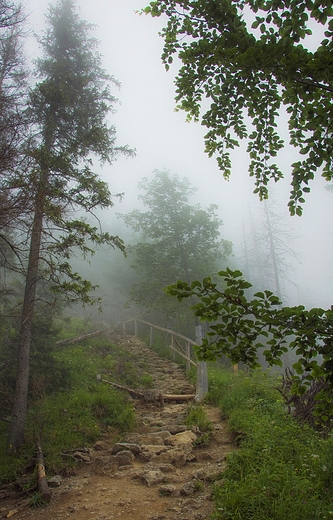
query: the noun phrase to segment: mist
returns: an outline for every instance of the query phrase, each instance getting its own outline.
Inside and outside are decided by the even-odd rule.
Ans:
[[[138,182],[144,177],[152,178],[155,169],[165,169],[182,177],[187,177],[198,190],[192,201],[206,208],[211,204],[217,204],[219,217],[223,220],[220,236],[233,243],[233,254],[229,264],[244,271],[244,242],[249,248],[254,227],[260,237],[265,221],[264,205],[253,192],[254,185],[247,172],[248,162],[245,142],[233,154],[232,174],[229,181],[225,180],[215,161],[204,153],[204,130],[199,123],[187,123],[185,113],[175,111],[174,77],[177,71],[177,62],[166,72],[160,58],[164,41],[158,34],[165,21],[136,13],[145,6],[145,2],[134,0],[82,0],[77,2],[82,17],[96,26],[94,34],[100,42],[99,49],[103,56],[102,66],[121,83],[121,89],[113,91],[120,101],[109,122],[116,126],[119,145],[126,144],[136,149],[136,157],[132,159],[120,158],[111,166],[100,170],[101,177],[108,182],[112,194],[124,193],[122,200],[114,198],[114,209],[98,214],[103,229],[119,234],[128,245],[135,237],[119,220],[117,213],[127,213],[142,206],[138,196]],[[282,273],[284,298],[288,305],[316,306],[329,308],[332,303],[333,270],[331,216],[333,194],[326,189],[326,182],[318,177],[311,183],[302,217],[290,216],[288,210],[290,179],[289,165],[294,149],[286,146],[277,160],[284,170],[285,178],[270,188],[269,207],[273,207],[285,230],[293,238],[288,246],[293,252],[285,252],[284,259],[286,272]],[[126,297],[120,297],[119,305],[115,302],[120,289],[112,290],[113,269],[126,261],[119,252],[102,251],[92,258],[90,266],[81,267],[101,288],[99,293],[106,298],[105,316],[112,316],[113,322],[120,314],[120,309],[124,307]],[[43,0],[28,0],[26,7],[28,28],[39,35],[43,29],[46,5]],[[33,36],[27,40],[26,53],[31,62],[38,57],[39,50]],[[265,252],[262,248],[261,259],[265,263]],[[255,279],[256,287],[262,289],[267,287],[258,287],[260,280]],[[249,281],[252,282],[253,273],[249,272]],[[279,239],[284,240],[281,230]]]

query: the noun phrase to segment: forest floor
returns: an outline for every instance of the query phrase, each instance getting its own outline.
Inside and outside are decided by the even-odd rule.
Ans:
[[[76,470],[75,475],[53,479],[51,502],[46,507],[32,509],[26,497],[18,496],[2,496],[0,507],[0,518],[58,520],[69,518],[75,520],[132,520],[198,520],[209,519],[214,509],[212,498],[213,483],[217,480],[222,481],[226,455],[235,447],[225,421],[221,419],[219,409],[208,405],[204,405],[205,412],[211,423],[212,432],[209,444],[203,445],[202,440],[206,440],[205,434],[198,429],[187,430],[184,420],[190,404],[186,402],[160,403],[156,399],[133,399],[136,417],[135,429],[116,444],[113,431],[107,432],[90,450],[81,450],[82,462]],[[154,378],[150,396],[157,392],[164,394],[195,394],[195,389],[186,378],[183,369],[173,362],[158,356],[137,338],[118,338],[121,346],[130,352],[132,361],[146,359],[146,371]]]

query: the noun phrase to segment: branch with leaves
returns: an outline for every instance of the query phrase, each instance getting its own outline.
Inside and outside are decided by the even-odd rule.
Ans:
[[[292,353],[295,360],[292,366],[295,373],[293,377],[294,391],[302,395],[313,381],[323,379],[330,384],[318,397],[318,408],[327,419],[327,405],[333,414],[330,395],[333,382],[333,309],[326,310],[319,308],[307,310],[304,306],[282,307],[278,297],[269,291],[257,292],[252,299],[247,299],[246,292],[252,285],[243,279],[240,271],[227,270],[218,272],[224,283],[215,284],[209,276],[202,281],[194,281],[190,284],[180,281],[167,287],[167,294],[175,296],[180,300],[195,296],[199,302],[191,308],[201,320],[210,322],[209,330],[201,345],[197,347],[197,354],[200,360],[213,360],[225,354],[234,363],[242,362],[252,368],[259,366],[258,350],[262,348],[264,357],[269,365],[282,365],[281,357],[288,351]]]
[[[142,11],[155,17],[165,16],[167,20],[161,34],[164,40],[162,60],[168,71],[176,55],[182,63],[175,81],[177,107],[186,112],[188,119],[200,120],[207,129],[205,137],[206,152],[210,157],[215,156],[225,178],[231,175],[231,150],[239,146],[240,140],[247,139],[247,150],[250,160],[249,173],[255,180],[255,191],[262,200],[268,197],[268,185],[271,180],[276,182],[284,176],[278,161],[279,151],[285,146],[280,114],[285,113],[288,120],[289,142],[300,155],[291,165],[292,177],[289,208],[291,214],[301,215],[306,193],[310,191],[309,184],[318,172],[328,181],[332,180],[333,169],[332,120],[333,106],[332,102],[333,80],[332,69],[333,29],[333,2],[300,0],[233,0],[226,2],[214,0],[162,0],[152,2]],[[202,104],[206,105],[206,98],[211,105],[202,113]],[[320,44],[315,37],[322,34]]]

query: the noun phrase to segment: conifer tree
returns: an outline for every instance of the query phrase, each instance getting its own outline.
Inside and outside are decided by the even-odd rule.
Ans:
[[[37,61],[37,74],[40,79],[31,92],[28,112],[35,129],[35,139],[28,152],[33,162],[29,177],[34,206],[19,340],[16,388],[9,435],[10,450],[15,450],[23,443],[27,408],[31,327],[36,304],[36,289],[41,278],[46,276],[53,292],[71,301],[91,302],[89,291],[93,288],[91,283],[72,271],[69,257],[78,249],[85,255],[93,252],[93,248],[103,243],[123,250],[123,244],[119,237],[113,237],[90,224],[86,218],[77,216],[77,210],[92,215],[95,208],[106,208],[113,205],[108,186],[94,170],[93,157],[97,158],[102,163],[111,163],[119,153],[131,154],[129,147],[117,147],[115,127],[108,125],[106,118],[116,102],[109,85],[118,83],[102,69],[100,56],[96,49],[97,41],[90,36],[91,25],[80,19],[76,11],[74,0],[59,0],[56,5],[50,7],[47,16],[47,29],[40,41],[44,55]]]

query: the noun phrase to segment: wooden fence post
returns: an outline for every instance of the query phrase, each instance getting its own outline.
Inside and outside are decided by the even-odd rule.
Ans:
[[[126,324],[133,321],[134,323],[134,333],[135,337],[138,337],[138,330],[139,322],[150,327],[150,346],[154,345],[153,344],[154,340],[155,329],[166,333],[165,340],[165,344],[169,346],[169,347],[172,352],[172,359],[176,360],[176,355],[178,355],[186,360],[186,370],[189,370],[191,364],[197,367],[197,363],[191,359],[191,345],[197,344],[193,340],[169,329],[166,329],[140,319],[133,318],[122,323],[124,336],[126,336],[127,331],[126,328]],[[176,348],[177,343],[178,343],[176,338],[185,341],[185,349],[186,353],[184,352],[184,348],[181,344],[179,349]],[[171,336],[171,339],[168,337]]]
[[[191,354],[191,348],[190,343],[186,342],[186,355],[188,359],[186,359],[186,374],[190,369],[190,361],[189,361]]]
[[[199,361],[197,365],[197,384],[195,402],[202,402],[204,398],[208,391],[208,382],[207,363],[205,362]],[[195,327],[196,337],[196,343],[199,347],[202,343],[203,335],[203,328],[200,324]]]

